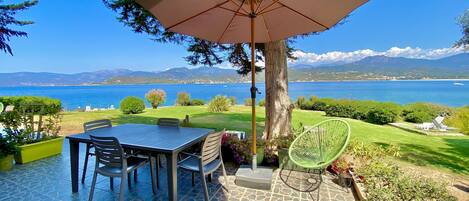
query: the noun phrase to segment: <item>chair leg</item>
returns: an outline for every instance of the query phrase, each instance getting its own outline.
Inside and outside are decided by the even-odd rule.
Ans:
[[[90,191],[89,198],[88,200],[91,201],[93,200],[93,196],[95,188],[97,178],[97,174],[95,171],[93,175],[92,183]]]
[[[119,200],[120,201],[124,201],[125,184],[125,180],[130,180],[127,178],[128,174],[124,173],[122,173],[120,185]]]
[[[127,180],[129,191],[131,188],[131,173],[127,173]]]
[[[205,176],[203,172],[198,173],[200,174],[200,178],[204,191],[204,195],[205,201],[209,201],[208,190],[207,184],[205,178]]]
[[[114,181],[113,177],[110,177],[110,188],[112,192],[114,189]]]
[[[207,179],[210,184],[212,181],[212,175],[214,174],[211,173],[207,175]]]
[[[196,186],[195,185],[195,174],[196,173],[192,172],[192,187]]]
[[[222,172],[225,180],[225,185],[228,187],[225,189],[229,189],[228,186],[229,185],[227,176],[225,167],[223,161],[221,164],[222,168]]]
[[[134,171],[134,182],[137,182],[138,175],[137,170],[136,168]]]
[[[82,177],[81,183],[84,184],[85,180],[85,179],[87,168],[89,156],[90,146],[88,143],[86,146],[86,150],[84,163]]]
[[[158,185],[156,181],[155,180],[155,158],[150,155],[149,154],[150,160],[150,170],[151,176],[152,190],[153,194],[156,194],[157,190],[155,189],[158,189]]]

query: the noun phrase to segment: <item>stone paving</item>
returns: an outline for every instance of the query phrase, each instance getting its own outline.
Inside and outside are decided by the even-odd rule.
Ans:
[[[68,142],[65,139],[63,154],[23,165],[17,165],[9,172],[0,172],[0,201],[7,200],[17,201],[26,200],[40,201],[45,200],[87,200],[94,166],[94,156],[90,161],[85,184],[79,184],[79,193],[71,193],[70,169]],[[236,168],[227,164],[228,178],[228,186],[219,172],[215,173],[212,182],[208,183],[210,199],[215,201],[222,200],[260,200],[264,201],[291,200],[318,200],[317,182],[319,178],[316,174],[312,174],[278,169],[274,171],[273,185],[270,191],[250,189],[237,186],[234,182]],[[168,200],[166,180],[166,171],[164,167],[160,170],[160,187],[156,195],[152,193],[151,186],[149,165],[139,170],[138,182],[132,184],[132,188],[125,191],[126,200]],[[197,176],[194,188],[191,185],[191,173],[180,170],[178,174],[178,199],[184,201],[203,200],[203,191]],[[347,191],[333,182],[333,176],[325,175],[319,191],[319,200],[332,201],[355,200],[351,191]],[[117,177],[114,182],[114,191],[110,191],[108,178],[99,176],[94,196],[94,200],[100,201],[117,200],[118,196],[119,182]],[[84,154],[80,153],[80,167],[83,163]],[[80,150],[84,153],[84,145]]]

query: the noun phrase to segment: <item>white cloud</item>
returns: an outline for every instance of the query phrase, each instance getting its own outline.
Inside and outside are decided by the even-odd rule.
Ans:
[[[291,64],[303,64],[318,65],[336,63],[345,63],[357,61],[369,56],[373,56],[382,55],[392,57],[404,57],[408,58],[431,59],[437,59],[457,54],[464,52],[464,47],[452,48],[429,49],[425,49],[408,47],[402,48],[397,47],[393,47],[385,51],[375,51],[370,49],[366,49],[347,52],[334,51],[321,54],[311,53],[300,51],[296,51],[293,53],[298,59],[294,61],[290,61]]]

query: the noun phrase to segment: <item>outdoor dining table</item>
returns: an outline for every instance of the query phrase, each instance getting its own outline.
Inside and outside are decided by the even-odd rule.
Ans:
[[[164,154],[167,162],[168,196],[169,200],[173,201],[177,200],[177,157],[179,152],[203,140],[209,133],[213,132],[213,129],[161,126],[155,125],[133,124],[125,124],[108,128],[103,128],[87,132],[68,136],[70,147],[71,180],[72,182],[72,192],[78,192],[79,148],[79,143],[92,143],[89,135],[100,136],[109,136],[116,137],[119,141],[124,149],[130,149],[148,153],[152,155],[160,154]]]

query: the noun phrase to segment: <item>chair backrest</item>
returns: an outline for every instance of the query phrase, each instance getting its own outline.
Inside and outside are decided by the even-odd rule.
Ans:
[[[442,124],[445,118],[446,117],[441,116],[438,116],[434,119],[438,124]]]
[[[162,126],[168,126],[179,127],[180,123],[179,119],[175,118],[159,118],[157,121],[157,125]]]
[[[15,106],[13,105],[7,105],[4,110],[6,112],[10,112],[14,111]]]
[[[121,168],[123,164],[124,154],[123,150],[117,138],[113,137],[101,137],[89,135],[95,148],[95,151],[97,163],[112,167],[117,167]]]
[[[435,118],[432,122],[434,126],[438,129],[443,129],[443,127],[442,123],[439,123]]]
[[[213,133],[212,133],[208,135],[205,139],[203,143],[201,152],[202,160],[202,165],[205,165],[219,158],[221,150],[221,142],[224,131]]]
[[[331,119],[319,123],[313,126],[308,128],[294,140],[289,149],[289,158],[297,165],[306,168],[324,168],[330,164],[340,156],[345,149],[349,141],[351,130],[348,123],[339,119]]]
[[[103,120],[98,120],[87,122],[86,121],[83,125],[85,133],[86,132],[91,131],[97,129],[103,128],[107,128],[112,127],[112,124],[110,120],[108,119],[101,119]]]

